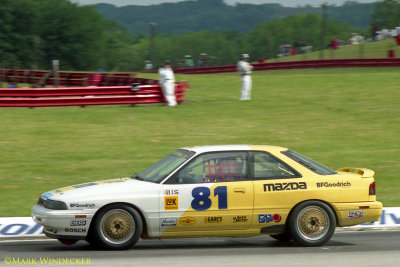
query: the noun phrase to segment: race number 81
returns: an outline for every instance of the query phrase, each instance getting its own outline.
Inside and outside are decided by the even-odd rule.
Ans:
[[[211,193],[210,189],[207,187],[197,187],[192,190],[193,201],[192,199],[191,205],[194,210],[201,211],[206,210],[210,208],[212,204],[212,200],[209,198]],[[218,209],[227,209],[227,187],[225,186],[219,186],[214,189],[214,196],[218,196]]]

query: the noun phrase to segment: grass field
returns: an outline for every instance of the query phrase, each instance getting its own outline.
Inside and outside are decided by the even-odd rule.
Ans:
[[[43,192],[63,186],[101,179],[127,176],[139,171],[165,155],[182,146],[210,144],[246,144],[259,143],[285,146],[309,156],[334,169],[347,166],[371,168],[375,171],[378,198],[386,206],[400,206],[400,179],[398,175],[400,164],[400,68],[336,68],[255,72],[253,76],[253,100],[244,102],[239,100],[239,79],[236,73],[212,75],[177,75],[177,80],[187,80],[193,88],[187,92],[185,104],[173,108],[157,105],[146,105],[134,107],[127,105],[106,106],[34,108],[0,108],[0,216],[29,216],[31,208]],[[157,77],[147,73],[144,77]]]

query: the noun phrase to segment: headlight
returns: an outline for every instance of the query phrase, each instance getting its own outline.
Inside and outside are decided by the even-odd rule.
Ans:
[[[44,201],[44,207],[48,209],[59,210],[66,210],[68,209],[66,204],[64,202],[60,201],[52,200],[48,199]]]

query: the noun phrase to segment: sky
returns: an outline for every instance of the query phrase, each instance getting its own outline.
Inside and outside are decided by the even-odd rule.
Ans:
[[[259,4],[270,3],[280,3],[281,5],[290,7],[303,6],[308,4],[314,6],[320,6],[324,3],[331,5],[336,5],[338,6],[349,0],[224,0],[225,3],[233,5],[236,3]],[[88,4],[107,3],[112,4],[116,6],[137,5],[151,5],[163,3],[175,3],[180,2],[185,0],[70,0],[71,2],[80,4],[84,5]],[[371,3],[380,1],[382,0],[356,0],[356,2],[363,3]]]

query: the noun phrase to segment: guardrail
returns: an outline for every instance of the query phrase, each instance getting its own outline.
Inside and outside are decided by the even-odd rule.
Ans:
[[[166,101],[158,84],[145,85],[134,82],[133,86],[81,87],[47,88],[0,88],[0,107],[28,107],[51,106],[60,106],[81,105],[79,106],[94,105],[125,104],[166,103]],[[186,82],[176,83],[175,94],[178,103],[184,101],[184,95],[185,91],[189,86]],[[150,82],[149,79],[143,79],[143,81]],[[156,79],[151,81],[153,83]]]
[[[299,69],[302,68],[323,68],[346,67],[400,67],[400,58],[370,58],[366,59],[339,59],[317,60],[292,61],[284,62],[257,63],[253,64],[254,67],[254,71],[267,70]],[[236,65],[230,65],[228,66],[198,67],[192,68],[184,68],[174,69],[174,73],[189,74],[208,74],[217,73],[236,72]]]

